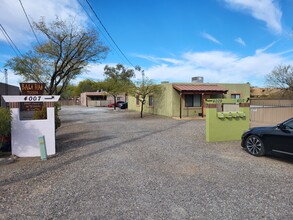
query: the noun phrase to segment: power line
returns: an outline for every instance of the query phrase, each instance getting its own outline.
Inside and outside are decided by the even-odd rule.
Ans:
[[[23,57],[22,53],[19,50],[10,37],[2,25],[0,23],[1,30],[8,43],[15,53],[16,55],[16,57]],[[22,60],[20,58],[20,62],[21,62],[27,67],[29,71],[31,71],[32,74],[35,74],[34,70],[26,63]]]
[[[21,52],[19,50],[10,37],[2,25],[3,24],[0,24],[1,30],[4,36],[11,47],[17,56],[19,55],[22,56]]]
[[[19,0],[21,6],[26,17],[32,31],[39,45],[40,45],[40,43],[36,35],[32,25],[27,14],[23,5],[21,1],[22,0]]]
[[[111,48],[116,52],[118,56],[123,59],[124,58],[120,56],[122,55],[118,53],[118,52],[109,40],[104,34],[99,27],[95,22],[86,9],[81,3],[80,0],[78,0],[79,5],[81,6],[86,13],[87,15],[91,20],[96,27],[99,31],[99,33],[101,33],[104,38],[108,43]]]
[[[105,31],[111,40],[117,48],[119,51],[123,56],[129,64],[135,68],[135,67],[126,56],[119,47],[114,40],[106,28],[103,24],[102,22],[94,10],[91,5],[88,1],[89,0],[86,0],[87,3],[94,14],[95,16],[98,20]]]

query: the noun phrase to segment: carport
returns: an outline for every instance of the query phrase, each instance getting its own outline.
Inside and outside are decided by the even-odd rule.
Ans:
[[[107,106],[108,102],[107,101],[108,93],[106,92],[83,92],[85,93],[81,93],[81,105],[86,106]]]

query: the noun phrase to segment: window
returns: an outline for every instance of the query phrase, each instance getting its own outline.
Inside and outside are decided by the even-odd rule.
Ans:
[[[197,94],[187,94],[189,95],[185,95],[185,107],[201,107],[201,95]]]
[[[152,107],[153,107],[153,96],[149,96],[149,106]]]
[[[293,120],[290,121],[285,123],[284,123],[288,129],[293,129]]]
[[[240,98],[240,94],[231,94],[231,98],[234,99],[239,99]]]
[[[136,105],[139,105],[140,101],[139,100],[139,96],[136,96]]]

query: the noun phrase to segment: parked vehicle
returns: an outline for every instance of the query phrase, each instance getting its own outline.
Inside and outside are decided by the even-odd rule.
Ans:
[[[123,109],[127,109],[128,107],[128,102],[126,102],[122,104],[120,108]]]
[[[114,105],[117,107],[122,107],[120,106],[126,102],[122,101],[117,101],[116,103],[112,103],[107,105],[107,107],[114,107]]]
[[[275,152],[293,155],[293,118],[291,118],[282,123],[275,126],[267,127],[256,127],[249,130],[243,133],[242,138],[241,145],[244,149],[245,147],[249,153],[255,156],[261,156],[267,153],[271,152]]]

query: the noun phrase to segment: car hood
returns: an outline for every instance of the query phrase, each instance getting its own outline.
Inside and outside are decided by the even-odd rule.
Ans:
[[[250,131],[262,131],[269,130],[273,130],[277,128],[277,126],[267,126],[265,127],[255,127],[250,129]]]

